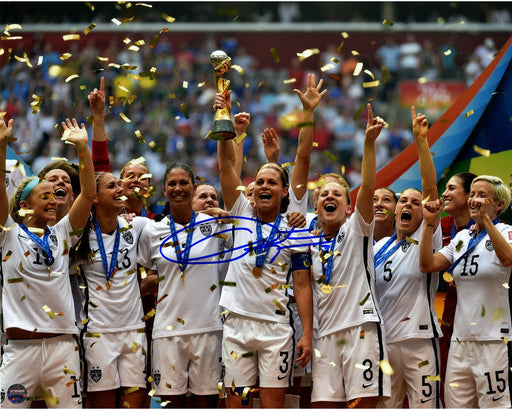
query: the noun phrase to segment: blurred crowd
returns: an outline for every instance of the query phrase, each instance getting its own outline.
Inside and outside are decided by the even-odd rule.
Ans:
[[[260,67],[257,56],[251,55],[232,34],[219,38],[205,34],[204,41],[194,40],[174,45],[163,34],[154,48],[143,46],[136,51],[123,48],[114,40],[100,50],[93,40],[85,48],[72,50],[71,57],[64,58],[42,37],[31,50],[15,50],[8,62],[0,70],[0,111],[8,118],[15,118],[15,134],[17,142],[9,144],[36,173],[54,158],[64,158],[74,162],[74,149],[62,148],[56,125],[69,116],[91,124],[92,114],[87,98],[88,93],[99,86],[100,78],[105,77],[108,111],[106,125],[113,170],[117,173],[128,160],[142,156],[146,159],[155,186],[159,186],[167,164],[176,160],[191,164],[198,177],[219,186],[216,153],[216,141],[206,138],[213,121],[212,105],[215,93],[209,56],[212,50],[223,49],[231,58],[232,67],[227,77],[231,82],[233,113],[244,111],[251,113],[251,124],[244,142],[244,183],[248,184],[264,157],[260,136],[264,128],[273,127],[280,133],[281,164],[294,159],[301,103],[292,89],[305,90],[304,78],[311,69],[305,69],[298,57],[286,68]],[[328,92],[315,114],[315,149],[311,169],[311,178],[326,172],[341,172],[353,186],[360,182],[360,160],[362,156],[365,119],[361,109],[370,98],[375,112],[387,119],[391,126],[378,137],[377,164],[379,168],[386,164],[413,140],[409,122],[398,117],[392,118],[397,102],[397,85],[401,79],[456,79],[470,84],[490,62],[501,45],[488,36],[470,55],[458,55],[457,45],[449,35],[441,48],[434,48],[428,38],[420,42],[410,33],[401,45],[391,35],[377,48],[373,57],[378,67],[363,67],[379,75],[379,87],[364,88],[362,83],[369,80],[367,75],[354,75],[363,56],[354,56],[338,49],[336,44],[329,44],[319,51],[321,63],[317,70]],[[21,57],[25,54],[34,63],[42,55],[42,64],[29,66]],[[154,208],[158,208],[161,193],[157,192],[151,198]],[[79,73],[79,78],[69,80],[70,73]],[[386,67],[386,78],[382,78],[382,67]]]

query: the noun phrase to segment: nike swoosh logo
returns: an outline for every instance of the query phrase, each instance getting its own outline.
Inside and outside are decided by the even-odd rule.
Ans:
[[[496,398],[494,397],[493,396],[492,401],[497,401],[504,397],[504,394]]]
[[[289,376],[277,376],[277,377],[278,380],[282,380],[288,377]]]
[[[373,385],[375,383],[369,383],[367,384],[363,384],[362,386],[363,388],[367,388]]]
[[[166,235],[162,235],[159,239],[160,240],[162,240],[170,236],[170,234],[164,234]]]
[[[434,398],[430,398],[428,399],[421,399],[420,401],[421,403],[425,403],[432,400]]]

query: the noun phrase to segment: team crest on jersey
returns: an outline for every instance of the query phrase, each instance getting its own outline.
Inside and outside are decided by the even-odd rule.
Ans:
[[[491,240],[489,239],[490,240],[486,240],[485,246],[486,250],[489,250],[487,251],[492,252],[494,250],[493,245]]]
[[[290,232],[288,231],[279,231],[278,236],[278,241],[281,242],[285,241],[289,236]]]
[[[402,252],[406,253],[410,246],[411,246],[411,242],[407,241],[405,241],[401,246]]]
[[[131,231],[129,230],[125,231],[123,231],[122,234],[123,240],[127,243],[131,245],[132,243],[133,245],[133,236]]]
[[[58,242],[57,237],[54,233],[51,233],[49,236],[50,239],[55,246],[57,246]]]
[[[199,227],[201,234],[203,234],[205,236],[210,236],[212,233],[212,228],[211,224],[207,223],[208,224],[201,224]]]
[[[342,231],[337,237],[337,242],[338,244],[342,242],[344,240],[345,236],[345,231]]]
[[[27,392],[26,387],[20,384],[13,384],[8,388],[7,393],[7,397],[10,402],[14,404],[20,404],[24,402],[27,398]],[[3,397],[2,400],[3,402]]]
[[[159,386],[161,379],[161,375],[159,371],[156,371],[153,375],[153,379],[157,387],[158,386]]]
[[[92,380],[96,383],[100,381],[102,376],[102,372],[100,368],[98,367],[94,368],[96,367],[93,366],[90,371],[90,375]]]

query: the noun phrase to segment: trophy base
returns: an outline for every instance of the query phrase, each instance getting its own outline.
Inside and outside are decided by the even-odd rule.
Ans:
[[[213,127],[209,135],[209,138],[217,140],[227,140],[235,138],[236,134],[233,124],[231,120],[214,120]]]

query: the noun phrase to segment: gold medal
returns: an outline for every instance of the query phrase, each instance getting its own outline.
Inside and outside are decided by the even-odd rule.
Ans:
[[[328,284],[323,284],[321,288],[322,293],[327,294],[329,294],[332,290],[332,286]]]
[[[262,275],[262,269],[260,267],[256,266],[254,266],[252,271],[254,276],[257,277],[261,277]]]
[[[445,282],[449,283],[453,282],[453,276],[448,272],[444,272],[443,274],[443,278],[445,281]]]

